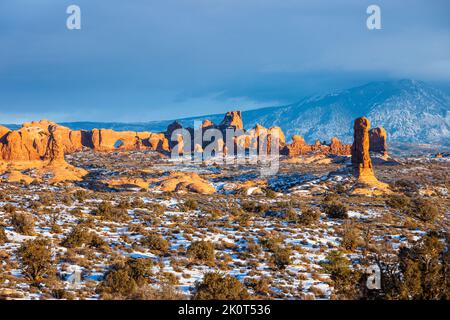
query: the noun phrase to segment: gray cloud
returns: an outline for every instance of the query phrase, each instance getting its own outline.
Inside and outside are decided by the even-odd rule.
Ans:
[[[367,6],[374,1],[358,0],[335,1],[251,0],[174,0],[95,1],[4,0],[0,5],[0,122],[20,121],[47,116],[57,120],[92,120],[141,121],[223,111],[231,107],[253,107],[292,102],[308,94],[324,92],[375,80],[401,78],[413,78],[441,83],[444,87],[450,83],[450,26],[448,21],[450,6],[449,1],[375,1],[382,8],[382,31],[368,31],[365,26]],[[72,3],[80,5],[82,12],[82,31],[70,31],[65,28],[65,8]]]

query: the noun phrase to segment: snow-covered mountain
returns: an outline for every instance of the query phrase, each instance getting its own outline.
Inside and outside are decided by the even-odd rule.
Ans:
[[[283,129],[287,136],[298,134],[304,136],[306,140],[313,141],[317,139],[328,140],[336,136],[347,142],[352,142],[352,123],[355,118],[361,116],[367,116],[371,121],[373,127],[384,126],[388,133],[388,138],[392,141],[400,142],[425,143],[439,143],[450,144],[450,98],[440,91],[420,81],[408,80],[400,80],[400,81],[376,82],[326,95],[307,98],[297,103],[286,106],[248,111],[243,113],[244,123],[249,126],[259,123],[265,126],[277,125]]]
[[[309,143],[319,139],[328,141],[334,136],[350,143],[352,139],[352,123],[355,118],[361,116],[366,116],[372,121],[372,127],[384,126],[388,133],[388,140],[392,142],[425,143],[434,143],[450,145],[450,98],[441,91],[421,81],[409,80],[374,82],[361,86],[320,96],[309,97],[290,105],[249,110],[243,112],[243,118],[244,124],[247,129],[258,123],[266,127],[275,126],[280,126],[288,138],[295,134],[301,134]],[[155,132],[164,131],[173,120],[140,123],[109,123],[83,122],[61,123],[73,129],[110,128],[116,130],[151,131]],[[224,114],[216,114],[187,118],[177,120],[184,126],[192,126],[195,120],[209,119],[218,124],[222,119]]]

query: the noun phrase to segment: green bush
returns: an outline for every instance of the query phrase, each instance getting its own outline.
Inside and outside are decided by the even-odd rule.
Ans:
[[[107,251],[109,248],[108,243],[102,238],[94,232],[89,232],[85,227],[81,225],[76,225],[72,230],[61,243],[61,245],[67,248],[76,248],[80,247],[84,245],[102,250],[103,251]]]
[[[213,243],[208,241],[193,241],[187,251],[187,256],[192,259],[206,262],[209,261],[214,261],[215,257],[215,252]]]
[[[12,214],[16,211],[16,207],[13,205],[8,203],[3,206],[3,211],[6,213]]]
[[[271,292],[270,287],[271,283],[268,277],[261,277],[258,279],[250,278],[246,278],[245,281],[245,285],[248,287],[252,288],[255,293],[261,295],[265,296],[269,296],[270,292]]]
[[[299,218],[299,217],[296,211],[292,208],[289,208],[285,211],[284,215],[284,219],[289,222],[297,222]]]
[[[117,208],[113,207],[111,203],[107,201],[103,201],[97,208],[92,211],[92,214],[96,215],[108,220],[120,222],[126,221],[129,218],[127,210],[123,208]]]
[[[18,250],[18,256],[22,264],[23,272],[25,276],[35,284],[39,283],[46,278],[54,275],[55,271],[53,265],[52,250],[51,243],[47,239],[39,238],[38,239],[25,241]]]
[[[195,293],[193,297],[194,300],[246,300],[250,298],[249,294],[245,288],[236,278],[229,276],[224,276],[218,273],[207,273],[204,277],[202,282],[197,284],[195,289]]]
[[[198,203],[196,200],[192,199],[188,199],[184,201],[180,206],[181,211],[190,211],[197,210],[198,208]]]
[[[8,240],[7,236],[5,232],[4,227],[0,226],[0,245],[6,243]]]
[[[260,244],[261,242],[262,247],[272,252],[273,252],[279,248],[281,244],[282,240],[279,238],[274,237],[270,237],[268,238],[264,238],[260,239]]]
[[[344,249],[348,250],[352,250],[356,249],[358,245],[362,242],[359,229],[352,223],[346,223],[343,225],[342,238],[341,245]]]
[[[309,226],[314,224],[319,221],[320,217],[321,214],[319,210],[314,209],[310,208],[306,208],[308,209],[302,210],[302,213],[298,219],[298,223],[303,224],[301,225]]]
[[[135,294],[138,289],[149,282],[149,278],[152,274],[152,268],[153,264],[151,260],[140,258],[136,259],[130,258],[131,259],[114,264],[107,273],[104,279],[97,289],[97,291],[101,294],[103,298],[119,298],[123,299],[130,298]]]
[[[26,235],[34,235],[34,220],[31,215],[24,213],[13,213],[11,219],[11,223],[14,228],[16,232]]]
[[[325,212],[330,218],[337,219],[344,219],[348,218],[348,208],[343,204],[339,202],[332,202],[325,205]]]
[[[83,190],[78,190],[74,193],[74,197],[81,203],[86,199],[86,195],[87,195],[85,191]]]
[[[117,208],[122,209],[129,209],[131,206],[128,200],[122,200],[118,203]]]
[[[107,273],[105,278],[99,286],[98,290],[102,295],[109,294],[116,298],[119,295],[120,298],[125,298],[130,295],[134,293],[137,288],[137,284],[130,276],[126,269],[120,269],[116,270],[112,270]]]
[[[429,201],[424,199],[418,198],[417,198],[412,201],[409,211],[410,214],[421,220],[425,222],[432,222],[438,217],[439,213],[438,208],[433,204]]]
[[[411,200],[409,197],[402,195],[390,195],[386,201],[386,204],[391,207],[395,209],[403,209],[409,207]]]
[[[269,207],[268,205],[264,203],[260,203],[256,201],[248,201],[242,203],[241,206],[243,210],[252,213],[257,213],[262,214],[266,213],[269,209]]]
[[[155,233],[151,233],[143,237],[141,241],[142,245],[154,252],[161,253],[167,253],[169,250],[169,242],[162,237],[161,235]]]
[[[361,280],[361,275],[358,271],[353,271],[350,267],[350,262],[347,258],[343,256],[341,252],[337,251],[332,251],[326,256],[326,260],[320,263],[320,264],[326,273],[330,274],[337,297],[343,299],[355,299],[359,298],[360,293],[358,284]]]
[[[85,228],[81,226],[75,226],[62,242],[61,245],[67,248],[77,248],[82,246],[83,245],[88,245],[91,241],[92,237],[90,232]]]
[[[399,180],[397,180],[394,184],[394,186],[397,190],[405,192],[417,192],[418,190],[418,188],[417,183],[415,183],[412,181],[401,179]]]
[[[280,247],[276,249],[273,252],[271,259],[272,263],[275,265],[277,269],[281,270],[285,269],[287,265],[291,264],[291,260],[290,258],[291,252],[289,248],[284,248]]]

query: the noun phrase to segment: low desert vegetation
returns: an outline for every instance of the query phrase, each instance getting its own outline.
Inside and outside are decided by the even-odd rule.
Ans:
[[[39,238],[35,240],[28,240],[22,244],[18,251],[18,255],[21,261],[23,273],[27,279],[31,280],[32,284],[37,285],[44,280],[53,276],[55,272],[53,263],[52,246],[48,240],[43,238]]]
[[[406,160],[400,165],[376,166],[378,180],[390,183],[392,194],[382,196],[352,195],[354,179],[344,163],[314,164],[295,164],[281,160],[279,174],[261,179],[254,164],[243,164],[228,166],[207,164],[201,168],[199,175],[219,188],[215,194],[200,194],[192,192],[159,192],[154,184],[147,188],[125,186],[110,188],[109,181],[122,177],[135,181],[156,181],[171,171],[186,169],[183,164],[174,164],[152,152],[140,150],[131,152],[96,153],[87,151],[66,155],[67,161],[91,172],[84,181],[73,183],[67,182],[50,185],[45,179],[36,184],[0,184],[0,299],[306,299],[448,299],[448,272],[449,188],[446,162]],[[382,275],[381,289],[368,290],[366,268],[378,266]],[[34,171],[23,172],[33,177]]]
[[[15,230],[15,231],[24,235],[30,235],[28,236],[34,235],[34,225],[35,223],[33,217],[29,214],[25,213],[13,212],[11,218],[11,223]]]
[[[247,290],[240,281],[233,277],[229,276],[225,276],[219,273],[208,273],[204,275],[203,281],[197,284],[195,289],[195,293],[193,298],[196,300],[245,300],[251,298]]]
[[[192,242],[191,246],[187,249],[187,256],[192,259],[196,261],[210,262],[214,262],[215,256],[214,244],[208,241],[194,241],[196,242]]]

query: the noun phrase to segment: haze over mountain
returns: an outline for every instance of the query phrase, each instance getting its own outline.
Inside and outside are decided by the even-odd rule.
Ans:
[[[373,82],[360,86],[324,95],[308,97],[296,103],[290,105],[256,109],[243,112],[243,119],[246,130],[258,123],[266,127],[275,126],[280,126],[288,138],[295,134],[301,134],[307,141],[312,142],[318,138],[330,140],[334,135],[348,143],[352,141],[352,121],[357,117],[366,116],[371,120],[373,128],[382,125],[387,131],[390,142],[429,143],[450,144],[450,98],[443,92],[423,82],[414,80],[399,80],[397,81]],[[155,132],[164,131],[173,120],[139,123],[122,123],[74,122],[61,124],[74,129],[110,128],[116,130],[151,131]],[[189,118],[177,119],[183,126],[193,126],[194,121],[208,119],[218,124],[222,119],[224,114],[215,114]],[[237,106],[229,109],[239,109]]]

